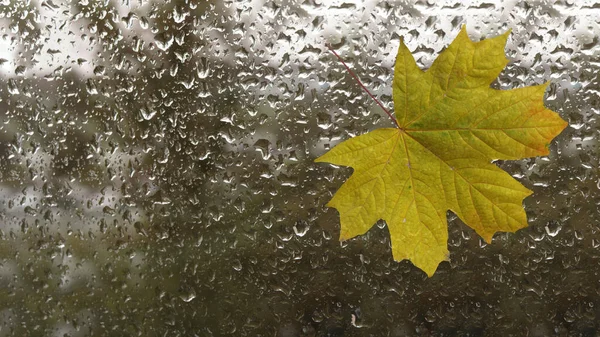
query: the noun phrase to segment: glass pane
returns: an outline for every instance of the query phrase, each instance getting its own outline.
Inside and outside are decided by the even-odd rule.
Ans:
[[[600,303],[599,269],[597,117],[600,100],[598,49],[600,5],[597,1],[322,1],[3,0],[0,11],[0,336],[510,336],[592,336],[596,333]],[[513,234],[497,234],[490,245],[449,212],[449,262],[442,263],[431,279],[408,261],[397,262],[392,259],[388,229],[381,221],[363,236],[339,243],[340,220],[337,210],[324,206],[353,170],[312,161],[345,139],[393,124],[325,46],[331,44],[379,100],[392,110],[391,88],[393,65],[401,36],[422,69],[428,67],[465,24],[473,41],[512,31],[506,49],[510,62],[493,87],[507,89],[552,81],[545,103],[571,124],[552,144],[550,156],[496,163],[534,192],[524,203],[530,226]]]

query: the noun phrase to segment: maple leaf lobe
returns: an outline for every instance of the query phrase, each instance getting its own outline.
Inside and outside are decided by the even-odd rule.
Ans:
[[[517,159],[548,154],[548,145],[568,124],[555,113],[543,106],[543,95],[548,84],[508,90],[496,90],[489,87],[508,62],[504,54],[504,48],[509,32],[496,37],[478,42],[470,41],[464,26],[457,37],[438,57],[427,71],[421,71],[406,45],[401,40],[395,66],[393,84],[393,96],[396,118],[400,127],[378,129],[342,142],[314,161],[353,167],[354,173],[340,188],[327,205],[339,210],[341,226],[340,240],[346,240],[365,233],[381,218],[386,222],[392,242],[392,253],[395,260],[409,259],[431,277],[440,262],[448,259],[447,241],[448,237],[446,211],[450,210],[489,243],[497,231],[512,232],[527,226],[527,218],[521,201],[533,193],[491,162],[496,159]]]

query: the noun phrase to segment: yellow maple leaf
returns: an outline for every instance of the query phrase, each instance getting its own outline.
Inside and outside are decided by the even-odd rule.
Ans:
[[[401,41],[396,61],[393,82],[393,97],[398,128],[383,128],[346,140],[315,161],[353,167],[354,173],[338,190],[327,206],[336,208],[340,214],[341,229],[340,240],[346,240],[365,233],[381,218],[386,222],[391,238],[392,252],[395,260],[408,259],[431,277],[440,262],[448,259],[447,239],[448,235],[446,212],[451,210],[489,243],[496,232],[513,232],[527,226],[527,218],[521,202],[532,192],[490,161],[497,159],[517,159],[548,154],[548,145],[568,124],[555,113],[543,106],[543,96],[548,84],[509,90],[496,90],[488,87],[509,62],[504,55],[504,48],[509,32],[497,37],[477,42],[471,42],[464,26],[456,38],[438,57],[426,72],[419,69],[407,47]]]

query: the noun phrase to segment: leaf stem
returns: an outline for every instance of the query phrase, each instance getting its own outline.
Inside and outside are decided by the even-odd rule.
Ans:
[[[395,118],[393,116],[383,105],[380,101],[375,98],[371,93],[363,84],[360,80],[344,61],[328,43],[327,45],[328,49],[333,53],[344,66],[351,75],[358,83],[367,94],[379,105],[390,118],[393,121],[397,128],[402,129]]]

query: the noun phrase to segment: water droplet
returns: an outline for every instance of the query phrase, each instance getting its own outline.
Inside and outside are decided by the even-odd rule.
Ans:
[[[196,294],[195,290],[192,288],[187,288],[183,289],[180,289],[179,293],[179,297],[182,301],[186,302],[190,302],[195,299],[197,295]]]
[[[547,223],[545,227],[546,234],[551,237],[555,237],[561,231],[562,227],[562,225],[557,221],[552,220]]]
[[[293,228],[295,233],[298,237],[303,237],[308,231],[310,227],[306,221],[300,220],[298,221],[297,221]]]

